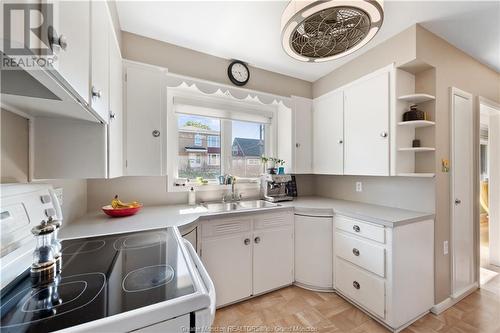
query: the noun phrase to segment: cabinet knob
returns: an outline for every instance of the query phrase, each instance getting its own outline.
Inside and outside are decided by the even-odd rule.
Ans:
[[[109,117],[111,120],[115,119],[116,116],[114,112],[110,111],[109,116]]]
[[[357,281],[353,281],[353,286],[354,288],[359,290],[360,289],[360,285]]]
[[[388,135],[389,134],[385,131],[384,131],[380,133],[380,136],[384,138],[386,138]]]
[[[300,143],[296,143],[295,145],[297,149],[298,148],[300,147]]]
[[[360,255],[360,251],[358,249],[354,248],[353,249],[352,251],[355,256],[359,256]]]
[[[159,137],[160,135],[160,131],[158,130],[154,130],[152,133],[153,137]]]
[[[360,232],[360,227],[358,225],[354,225],[353,228],[354,231],[356,232]]]
[[[339,144],[343,144],[343,140],[341,139],[339,140],[338,141]]]
[[[458,205],[461,204],[461,200],[457,198],[458,199],[455,199],[454,203],[456,204],[454,205]]]
[[[250,243],[250,239],[248,238],[247,238],[244,240],[244,244],[247,245],[251,244]]]
[[[255,237],[254,241],[256,244],[260,243],[261,239],[260,237]]]
[[[101,90],[99,90],[95,87],[93,86],[91,91],[92,97],[99,98],[101,98],[102,94]]]
[[[48,29],[48,35],[49,45],[52,50],[54,49],[53,47],[57,45],[58,46],[64,51],[67,47],[67,41],[66,37],[62,34],[58,36],[57,32],[53,26],[49,26]]]

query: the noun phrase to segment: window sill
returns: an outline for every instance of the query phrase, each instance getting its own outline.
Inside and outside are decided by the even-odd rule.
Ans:
[[[203,185],[196,183],[188,183],[184,186],[170,186],[170,192],[188,192],[192,186],[196,192],[207,191],[230,191],[232,186],[232,185],[209,184]],[[242,189],[259,189],[260,185],[259,181],[246,181],[244,182],[236,183],[235,187],[239,193]]]

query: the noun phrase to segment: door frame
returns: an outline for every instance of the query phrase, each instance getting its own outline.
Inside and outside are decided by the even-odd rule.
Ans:
[[[479,216],[480,208],[478,203],[477,211],[475,211],[475,225],[477,229],[476,236],[476,244],[475,248],[476,250],[477,266],[476,264],[477,270],[476,274],[477,281],[480,281],[480,270],[481,266],[480,257],[480,246],[481,248],[480,239],[480,218]],[[489,107],[496,110],[500,113],[500,104],[494,101],[478,95],[477,101],[478,119],[476,128],[477,134],[477,141],[479,141],[480,125],[480,113],[482,105]],[[480,177],[480,150],[478,149],[476,154],[477,162],[477,166],[478,170],[475,176],[479,183]],[[480,193],[479,184],[478,186],[475,196],[479,197]],[[476,146],[478,146],[480,142],[476,142]],[[489,235],[491,228],[491,223],[489,229]],[[500,238],[497,243],[500,244]],[[490,244],[490,253],[491,251],[491,242]],[[500,221],[497,222],[500,223]]]
[[[455,131],[454,129],[455,115],[454,111],[455,107],[454,96],[458,96],[470,100],[472,106],[471,110],[473,119],[472,128],[473,143],[472,158],[477,155],[477,148],[474,144],[476,141],[476,127],[479,126],[475,124],[474,103],[473,96],[472,94],[454,87],[450,87],[450,92],[449,96],[450,100],[450,160],[451,164],[449,205],[450,213],[450,258],[451,272],[450,276],[451,284],[451,294],[452,298],[460,298],[471,290],[476,289],[478,284],[478,257],[476,251],[477,236],[475,236],[476,225],[475,221],[479,218],[475,216],[476,206],[474,200],[471,209],[472,209],[473,225],[473,243],[472,252],[473,263],[472,265],[474,270],[473,275],[474,277],[471,285],[464,290],[455,290],[455,250],[454,227],[454,192],[455,188],[454,179],[454,154]],[[471,185],[471,198],[474,198],[475,192],[477,192],[476,188],[478,188],[477,184],[473,181]],[[476,179],[477,167],[473,160],[472,167],[472,179]],[[460,294],[455,293],[460,292]]]

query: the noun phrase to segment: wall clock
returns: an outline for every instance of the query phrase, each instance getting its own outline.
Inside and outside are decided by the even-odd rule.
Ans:
[[[236,60],[231,62],[231,63],[228,67],[228,76],[231,82],[236,85],[239,86],[243,86],[248,82],[250,77],[250,73],[248,68],[246,64],[241,61]]]

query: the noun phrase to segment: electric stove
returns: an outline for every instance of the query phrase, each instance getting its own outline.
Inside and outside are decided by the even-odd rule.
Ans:
[[[62,271],[53,282],[42,287],[32,286],[28,268],[1,290],[1,314],[0,331],[5,332],[49,332],[63,330],[82,331],[128,331],[148,326],[183,315],[190,317],[185,324],[188,332],[196,322],[194,317],[197,311],[214,307],[215,299],[209,295],[213,285],[202,268],[194,250],[184,243],[177,229],[173,227],[114,235],[100,236],[62,241]]]

